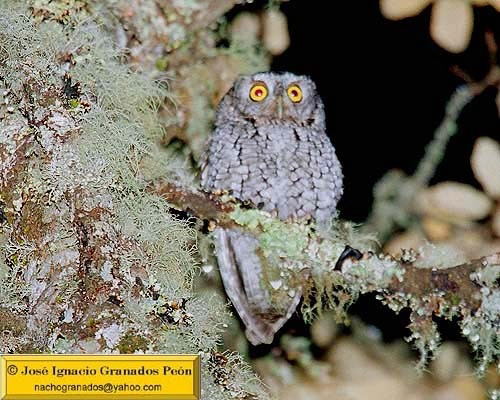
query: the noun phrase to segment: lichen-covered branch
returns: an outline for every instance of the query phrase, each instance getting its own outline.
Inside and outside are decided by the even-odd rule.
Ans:
[[[217,221],[218,226],[229,227],[237,224],[227,215],[234,210],[234,205],[230,203],[222,201],[214,195],[201,192],[197,192],[186,189],[172,183],[166,182],[157,182],[149,186],[148,190],[162,197],[170,204],[183,211],[185,211],[203,220]]]
[[[439,346],[439,334],[432,317],[440,317],[451,320],[458,317],[463,336],[467,338],[478,354],[478,373],[483,374],[490,362],[497,360],[500,354],[498,330],[500,315],[499,311],[500,289],[498,283],[500,276],[500,253],[444,268],[440,265],[432,265],[432,256],[433,248],[418,253],[411,251],[405,252],[400,260],[395,260],[390,257],[378,257],[374,255],[366,255],[360,260],[343,263],[342,272],[346,285],[359,285],[360,280],[367,282],[362,284],[361,293],[372,291],[379,293],[377,298],[396,312],[406,307],[411,309],[409,329],[413,332],[409,339],[415,340],[415,344],[422,355],[418,366],[423,367]],[[391,280],[380,281],[377,276],[393,270]]]
[[[459,318],[463,335],[468,338],[479,357],[478,372],[483,373],[487,365],[500,355],[498,337],[500,294],[498,283],[500,276],[500,253],[476,260],[459,262],[452,259],[452,255],[441,254],[439,249],[430,245],[417,251],[411,250],[404,251],[400,259],[374,253],[366,244],[366,239],[356,232],[348,224],[336,222],[329,232],[317,233],[310,223],[302,222],[282,222],[274,219],[265,213],[254,209],[244,210],[235,203],[224,207],[219,199],[212,194],[192,192],[169,183],[156,185],[155,191],[171,204],[188,212],[201,219],[210,220],[223,226],[236,223],[251,230],[259,236],[263,253],[270,261],[266,273],[276,298],[280,299],[280,290],[289,291],[300,285],[305,291],[303,311],[307,314],[321,312],[322,304],[336,308],[340,319],[344,319],[346,306],[354,302],[360,294],[375,292],[379,300],[395,311],[408,307],[411,311],[409,328],[413,332],[410,338],[421,351],[420,367],[424,366],[439,345],[439,334],[433,320],[436,316],[448,319]],[[361,245],[359,256],[338,261],[346,245]]]

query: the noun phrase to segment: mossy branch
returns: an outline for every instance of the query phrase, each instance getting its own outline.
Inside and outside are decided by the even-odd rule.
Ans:
[[[386,262],[397,263],[398,267],[403,271],[404,279],[395,275],[387,285],[378,287],[370,285],[373,290],[384,290],[389,294],[403,293],[422,298],[430,293],[444,293],[448,296],[457,296],[466,303],[469,310],[473,312],[481,305],[478,296],[481,287],[470,278],[471,274],[481,270],[490,265],[500,265],[500,253],[495,254],[445,269],[431,266],[426,267],[414,266],[419,256],[415,251],[410,250],[405,252],[399,260],[387,255],[376,255],[372,252],[358,253],[363,255],[358,261],[352,257],[346,257],[337,265],[342,271],[349,265],[348,269],[360,262],[366,262],[375,258],[382,263]],[[149,190],[163,198],[175,208],[186,212],[202,220],[213,221],[218,226],[226,228],[234,227],[239,224],[229,215],[235,210],[236,201],[224,202],[217,195],[200,191],[195,192],[168,182],[158,182],[149,186]]]
[[[280,247],[280,258],[286,262],[298,261],[301,266],[301,277],[306,277],[308,282],[299,284],[306,287],[304,302],[309,303],[311,297],[321,303],[325,297],[329,299],[330,306],[336,307],[343,319],[345,306],[353,303],[359,295],[372,292],[377,293],[377,298],[390,308],[397,312],[404,308],[409,308],[411,312],[409,329],[413,332],[408,340],[414,340],[416,347],[422,352],[419,366],[423,367],[432,356],[439,344],[439,334],[432,317],[450,319],[459,318],[463,335],[468,338],[480,357],[478,370],[481,374],[490,362],[499,356],[498,337],[495,333],[498,317],[496,309],[500,295],[498,280],[500,276],[500,253],[444,268],[442,259],[427,256],[414,250],[404,251],[400,259],[366,250],[338,251],[352,244],[347,237],[334,237],[328,240],[322,239],[311,230],[305,230],[301,222],[277,222],[283,231],[281,236],[287,236],[288,232],[301,232],[310,239],[304,239],[300,253],[283,254],[284,246]],[[241,219],[235,218],[238,202],[226,203],[217,196],[199,191],[194,192],[171,183],[161,182],[150,186],[150,190],[161,196],[174,207],[185,211],[200,219],[205,220],[222,227],[234,227]],[[319,251],[308,258],[299,254],[304,253],[311,254],[311,242],[325,244],[333,250],[329,252]],[[268,240],[269,232],[265,232],[267,226],[259,221],[255,224],[245,223],[247,228],[260,227]],[[317,305],[311,305],[315,312],[320,312]],[[248,210],[254,214],[257,210]]]
[[[177,209],[185,211],[202,220],[216,221],[219,226],[224,227],[231,227],[237,224],[229,217],[229,213],[234,211],[234,205],[222,201],[215,195],[202,192],[194,192],[171,183],[163,181],[152,184],[148,187],[149,191],[158,195],[166,200]]]

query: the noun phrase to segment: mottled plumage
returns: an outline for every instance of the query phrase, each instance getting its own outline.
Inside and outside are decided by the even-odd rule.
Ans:
[[[342,194],[342,171],[333,147],[326,133],[323,104],[312,81],[308,77],[285,73],[259,73],[251,76],[240,77],[222,100],[217,110],[215,128],[202,161],[201,185],[207,191],[230,190],[235,198],[250,202],[281,219],[311,217],[318,222],[327,222],[335,212],[337,203]],[[260,284],[262,268],[256,254],[257,240],[247,233],[236,230],[223,230],[219,228],[216,234],[218,245],[217,254],[222,277],[226,290],[247,328],[247,335],[252,343],[271,342],[275,333],[292,314],[300,299],[300,293],[291,298],[288,310],[274,310],[267,293]]]

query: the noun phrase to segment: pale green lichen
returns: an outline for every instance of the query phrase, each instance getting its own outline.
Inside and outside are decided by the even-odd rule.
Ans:
[[[419,358],[416,364],[416,368],[421,374],[428,364],[435,356],[441,342],[441,337],[437,328],[436,324],[431,321],[427,322],[420,321],[415,323],[416,326],[413,327],[411,335],[405,338],[406,341],[413,343],[413,347],[418,351]]]
[[[221,54],[233,57],[240,62],[242,68],[240,74],[251,74],[257,72],[265,71],[269,69],[270,60],[263,47],[257,43],[253,44],[245,41],[235,40],[231,40],[229,48],[223,48],[220,50]]]
[[[12,310],[17,313],[26,312],[27,306],[23,300],[28,294],[32,290],[22,276],[24,271],[28,266],[35,250],[35,246],[29,242],[21,243],[8,242],[6,237],[0,236],[0,247],[2,251],[2,257],[0,257],[0,304],[6,309]]]
[[[404,279],[404,271],[398,262],[388,257],[389,258],[370,257],[369,259],[357,261],[349,265],[344,266],[342,270],[344,278],[347,281],[353,292],[363,293],[378,288],[384,288],[388,286],[391,281],[395,278],[401,281]]]
[[[354,246],[363,251],[368,251],[374,247],[373,235],[359,234],[353,224],[337,220],[333,221],[330,227],[318,229],[316,225],[309,221],[284,222],[272,217],[267,213],[259,210],[236,208],[230,215],[233,220],[257,236],[262,253],[266,260],[264,268],[268,289],[272,293],[274,301],[278,303],[297,290],[302,290],[304,294],[302,313],[305,320],[310,321],[325,309],[335,308],[338,320],[346,321],[346,309],[364,291],[387,283],[396,271],[385,263],[368,260],[362,264],[355,264],[347,269],[341,274],[334,271],[335,265],[346,245]]]
[[[264,255],[268,257],[272,255],[296,259],[300,258],[308,244],[308,236],[311,232],[311,227],[304,224],[286,224],[272,217],[267,213],[253,209],[245,210],[238,207],[229,215],[233,220],[240,225],[259,232],[259,243]]]
[[[258,399],[275,400],[274,396],[263,389],[262,382],[254,374],[249,366],[243,359],[241,355],[234,352],[226,351],[222,353],[202,353],[202,359],[210,372],[215,378],[216,387],[213,382],[207,381],[202,378],[202,398],[206,398],[212,400],[225,400],[227,394],[234,399],[254,400]],[[241,379],[242,376],[248,383],[247,387],[243,388],[237,384],[237,379]],[[224,388],[224,391],[217,390],[217,386]]]
[[[21,351],[29,348],[34,351],[79,352],[200,352],[213,353],[219,343],[229,317],[226,306],[219,297],[194,295],[193,280],[198,270],[195,229],[188,222],[175,219],[166,201],[146,192],[149,175],[142,172],[143,165],[162,166],[165,176],[178,173],[170,170],[169,161],[155,142],[164,134],[156,110],[169,94],[165,88],[144,75],[130,71],[109,38],[91,18],[81,23],[77,18],[65,21],[63,26],[48,18],[36,25],[30,18],[30,13],[18,2],[0,6],[0,73],[7,89],[18,93],[17,103],[28,102],[37,120],[28,135],[23,132],[24,114],[13,112],[0,122],[9,134],[1,150],[19,148],[15,141],[36,136],[36,143],[29,142],[26,159],[12,151],[12,157],[21,172],[13,174],[18,192],[1,194],[9,209],[9,219],[17,219],[18,225],[36,240],[32,246],[30,241],[21,239],[9,224],[2,226],[0,240],[12,249],[2,248],[0,267],[0,301],[8,312],[19,312],[19,318],[28,323],[20,338],[1,340],[2,351]],[[248,367],[231,362],[231,384],[235,391],[248,394],[260,399],[268,398]],[[204,398],[234,399],[232,393],[222,390],[215,377],[203,368]],[[61,98],[64,74],[70,75],[73,84],[78,84],[78,100]],[[33,317],[27,314],[27,302],[38,299],[42,292],[49,298],[50,308],[42,300],[32,311]],[[2,169],[13,165],[2,158]],[[24,216],[32,209],[29,220]],[[26,95],[24,88],[33,91]]]
[[[460,323],[462,333],[469,341],[472,347],[476,353],[476,357],[478,362],[477,373],[482,376],[491,362],[499,362],[500,358],[500,291],[498,284],[500,277],[500,265],[492,264],[487,266],[480,271],[471,274],[471,279],[481,286],[480,292],[481,296],[481,304],[478,310],[463,319]],[[497,364],[497,371],[500,372],[500,364]]]

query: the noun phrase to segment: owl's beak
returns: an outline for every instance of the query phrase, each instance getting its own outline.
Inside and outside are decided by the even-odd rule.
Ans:
[[[279,96],[277,96],[277,100],[276,108],[277,114],[279,119],[282,119],[283,113],[284,104],[283,103],[283,99],[281,95]]]

